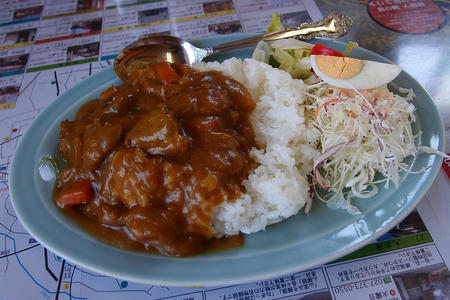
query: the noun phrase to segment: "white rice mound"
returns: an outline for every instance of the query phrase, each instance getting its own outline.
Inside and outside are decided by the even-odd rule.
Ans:
[[[201,71],[212,70],[219,70],[229,75],[244,85],[256,102],[256,107],[251,116],[255,139],[260,149],[253,148],[249,154],[258,166],[250,172],[248,179],[244,183],[246,193],[241,198],[234,201],[226,201],[214,209],[212,226],[218,235],[234,235],[240,232],[248,234],[263,230],[269,225],[280,221],[296,214],[304,207],[306,212],[312,204],[309,195],[309,187],[306,175],[311,172],[314,157],[318,155],[316,150],[306,142],[306,134],[303,103],[304,99],[304,81],[294,79],[286,72],[272,67],[264,63],[251,59],[240,60],[236,58],[232,58],[223,62],[198,63],[193,66]]]

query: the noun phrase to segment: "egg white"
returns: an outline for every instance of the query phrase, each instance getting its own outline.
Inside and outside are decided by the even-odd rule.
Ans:
[[[402,70],[401,66],[365,60],[361,71],[353,77],[346,79],[338,79],[327,76],[319,68],[316,61],[316,55],[311,55],[311,64],[312,68],[319,78],[332,85],[337,87],[349,89],[369,89],[378,87],[388,83],[397,77]]]

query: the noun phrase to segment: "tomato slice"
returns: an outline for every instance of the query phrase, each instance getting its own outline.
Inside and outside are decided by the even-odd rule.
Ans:
[[[165,62],[161,62],[154,65],[154,69],[161,80],[162,81],[166,83],[174,83],[178,81],[179,80],[179,76],[169,63]]]
[[[56,198],[56,202],[60,207],[71,206],[77,205],[89,201],[93,193],[93,189],[89,181],[82,181],[73,184],[72,186],[64,190],[57,194]]]
[[[345,56],[341,53],[331,48],[329,48],[319,43],[315,43],[317,44],[311,49],[311,55],[321,55],[332,56],[343,57]]]

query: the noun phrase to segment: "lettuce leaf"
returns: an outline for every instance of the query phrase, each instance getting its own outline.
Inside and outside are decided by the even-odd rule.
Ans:
[[[278,68],[286,71],[291,74],[292,77],[296,79],[304,79],[308,78],[311,74],[311,64],[309,56],[309,49],[297,49],[281,50],[276,47],[273,51],[273,58],[280,64]]]
[[[279,14],[273,14],[271,23],[266,27],[266,30],[268,33],[273,32],[284,30],[285,28],[281,21],[280,16]]]
[[[283,48],[272,47],[271,44],[262,41],[258,43],[253,53],[252,58],[269,64],[273,66],[286,71],[291,74],[292,77],[296,79],[306,79],[311,75],[310,50],[310,45],[308,44],[303,45],[298,41],[293,41],[291,38],[284,41],[278,41],[278,44]],[[280,14],[273,14],[271,23],[266,28],[267,32],[273,32],[286,29],[285,28],[281,21]],[[277,45],[276,41],[273,45]]]

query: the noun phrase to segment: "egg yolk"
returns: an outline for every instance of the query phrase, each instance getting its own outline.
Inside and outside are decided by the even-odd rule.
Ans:
[[[339,79],[348,79],[353,77],[360,73],[364,65],[364,61],[358,59],[346,57],[341,57],[320,55],[316,55],[316,61],[317,65],[322,73],[327,76],[332,78]]]

